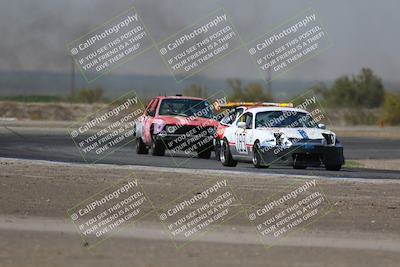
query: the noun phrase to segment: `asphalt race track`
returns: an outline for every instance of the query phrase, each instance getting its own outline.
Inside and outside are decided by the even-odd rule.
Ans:
[[[361,168],[344,168],[339,172],[327,171],[322,168],[311,168],[304,170],[275,166],[268,169],[255,169],[252,164],[240,164],[235,168],[224,167],[214,158],[207,160],[189,157],[184,155],[173,158],[169,156],[157,157],[149,155],[136,155],[134,141],[94,164],[86,164],[65,128],[11,127],[0,127],[0,248],[0,266],[66,266],[144,266],[261,266],[321,266],[336,267],[359,266],[371,267],[380,266],[397,266],[400,260],[399,171],[372,170]],[[89,243],[83,241],[66,212],[86,199],[91,199],[123,178],[133,175],[138,178],[142,187],[153,204],[143,207],[143,219],[117,230],[106,240],[93,248],[87,249]],[[318,187],[325,195],[331,209],[302,228],[298,227],[266,249],[244,209],[301,182],[318,182]],[[212,225],[187,240],[171,240],[171,236],[161,224],[157,208],[173,202],[190,192],[200,194],[196,190],[213,178],[227,179],[237,194],[238,203],[229,204],[229,210],[240,210],[220,225]],[[383,139],[357,138],[341,138],[347,159],[400,159],[400,142]],[[177,245],[186,247],[177,249]]]
[[[157,157],[149,155],[137,155],[135,152],[135,144],[132,142],[117,151],[98,161],[95,163],[101,163],[121,165],[141,165],[159,167],[185,168],[196,169],[231,170],[245,172],[265,172],[283,174],[301,174],[331,177],[394,179],[400,178],[399,173],[394,171],[374,170],[355,168],[344,168],[340,171],[327,171],[323,168],[308,168],[305,170],[295,170],[290,167],[280,166],[273,166],[268,169],[255,169],[252,164],[241,163],[235,168],[230,168],[222,166],[220,162],[216,161],[214,155],[208,160],[200,159],[195,157],[191,158],[185,155],[177,156],[173,158],[166,152],[166,156],[161,157]],[[85,163],[71,139],[64,129],[51,130],[47,129],[18,127],[4,127],[0,133],[0,157],[44,160],[66,162]],[[400,142],[397,140],[392,140],[373,138],[340,138],[344,146],[344,151],[346,160],[357,159],[396,159],[400,158]]]

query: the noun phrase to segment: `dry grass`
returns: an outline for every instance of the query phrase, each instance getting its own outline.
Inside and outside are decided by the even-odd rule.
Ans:
[[[101,108],[105,106],[105,104],[82,104],[60,103],[28,103],[9,101],[0,101],[0,118],[15,118],[19,120],[30,120],[41,121],[45,120],[50,121],[75,121],[87,115],[92,113]]]

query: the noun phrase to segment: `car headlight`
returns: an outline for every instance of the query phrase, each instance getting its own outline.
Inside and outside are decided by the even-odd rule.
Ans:
[[[208,127],[208,132],[209,134],[214,136],[216,133],[216,128],[212,127],[210,127],[209,129]]]
[[[286,149],[287,148],[291,147],[293,144],[289,139],[284,133],[274,133],[274,136],[276,140],[276,144],[277,146],[281,146]]]
[[[282,134],[281,137],[281,142],[280,142],[282,147],[286,149],[287,148],[291,147],[293,144],[285,134]]]
[[[166,129],[166,132],[171,134],[175,132],[176,130],[176,126],[166,126],[165,131]]]
[[[322,134],[324,138],[324,144],[330,146],[334,146],[336,141],[336,136],[333,134],[322,133]]]
[[[261,147],[271,147],[276,145],[276,139],[274,137],[271,137],[267,138],[260,143]]]
[[[153,125],[154,129],[153,127],[153,134],[157,134],[161,133],[164,127],[165,123],[161,120],[156,120]]]

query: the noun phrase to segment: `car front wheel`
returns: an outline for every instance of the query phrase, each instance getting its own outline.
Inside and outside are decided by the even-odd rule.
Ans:
[[[227,140],[225,139],[222,144],[221,146],[220,155],[220,160],[223,166],[234,167],[236,166],[238,162],[234,160],[233,159],[229,149],[229,145]]]
[[[270,166],[268,165],[264,165],[263,162],[261,155],[261,150],[260,145],[258,140],[254,143],[253,150],[253,165],[257,168],[267,168]]]
[[[144,142],[143,141],[141,137],[138,137],[136,140],[136,153],[139,154],[148,154],[148,149]]]
[[[151,147],[151,154],[154,156],[164,156],[165,152],[165,147],[162,141],[154,141]]]

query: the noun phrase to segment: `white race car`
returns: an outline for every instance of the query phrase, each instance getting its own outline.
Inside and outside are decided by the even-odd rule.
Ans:
[[[308,167],[316,167],[324,165],[327,170],[340,170],[344,163],[343,148],[335,133],[325,129],[325,125],[321,124],[317,124],[316,120],[306,111],[301,109],[276,106],[270,107],[259,107],[249,108],[228,127],[225,129],[223,141],[221,140],[220,160],[223,165],[232,167],[236,166],[238,161],[245,162],[252,162],[256,168],[267,167],[273,164],[279,164],[290,165],[297,169],[304,169]]]

